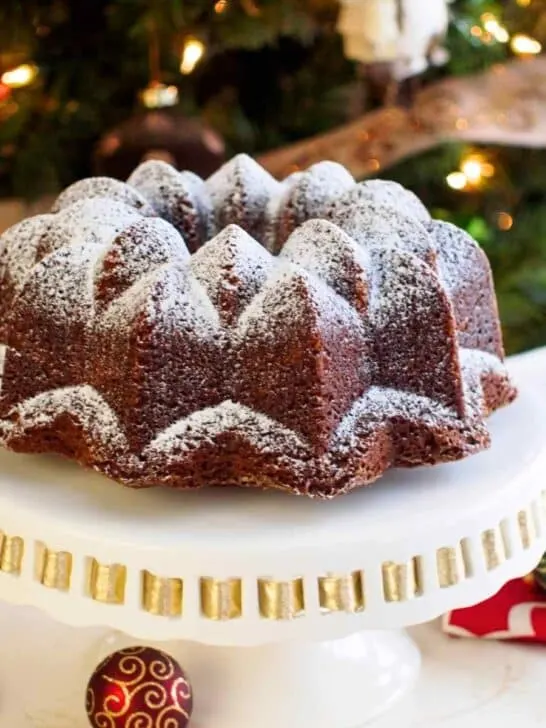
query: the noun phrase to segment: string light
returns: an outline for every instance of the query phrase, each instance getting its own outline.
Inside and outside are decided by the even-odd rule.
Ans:
[[[446,179],[447,183],[452,189],[457,190],[463,190],[467,185],[468,181],[466,176],[463,172],[457,171],[459,172],[453,172],[448,175]]]
[[[484,13],[481,18],[483,25],[488,34],[501,43],[507,43],[510,37],[508,31],[500,23],[496,16],[491,13]]]
[[[476,185],[481,182],[483,175],[482,165],[479,159],[469,158],[461,163],[461,170],[468,182],[474,185]]]
[[[178,90],[176,86],[169,86],[159,83],[152,83],[140,93],[141,101],[146,108],[153,109],[170,107],[177,104],[179,96]]]
[[[513,227],[514,221],[513,217],[509,213],[505,212],[500,212],[497,217],[497,225],[500,230],[505,231],[509,231]]]
[[[446,179],[447,184],[453,189],[458,190],[463,190],[470,187],[477,187],[481,185],[484,179],[493,177],[495,173],[495,167],[481,156],[475,154],[467,157],[461,161],[460,169],[449,174]]]
[[[36,65],[32,64],[23,64],[3,73],[0,79],[2,83],[10,88],[20,88],[29,85],[36,77],[38,73],[38,69]]]
[[[228,8],[228,0],[219,0],[214,4],[214,9],[217,14],[221,14],[225,12]]]
[[[530,6],[532,0],[517,0],[517,4],[521,7],[526,7]]]
[[[180,67],[180,71],[183,75],[187,75],[191,74],[205,53],[206,48],[203,42],[197,39],[190,39],[185,42]]]
[[[540,53],[542,49],[541,43],[535,39],[523,34],[516,34],[511,41],[511,50],[518,55],[526,56],[527,55],[536,55]]]

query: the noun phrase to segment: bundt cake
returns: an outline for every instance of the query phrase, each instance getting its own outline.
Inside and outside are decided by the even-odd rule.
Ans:
[[[126,182],[94,177],[74,184],[60,195],[50,213],[32,217],[11,228],[0,239],[0,437],[4,447],[27,453],[50,452],[64,455],[130,486],[192,488],[209,485],[236,485],[279,488],[295,494],[330,498],[377,479],[387,468],[454,461],[481,450],[490,444],[485,416],[516,397],[503,363],[503,346],[490,267],[483,252],[466,233],[447,223],[433,220],[414,194],[390,181],[357,182],[341,165],[324,161],[279,183],[248,156],[237,156],[206,181],[156,160],[143,163]]]

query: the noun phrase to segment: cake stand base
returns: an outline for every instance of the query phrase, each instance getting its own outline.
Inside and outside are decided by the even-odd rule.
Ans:
[[[162,642],[153,644],[175,657],[191,677],[195,698],[191,728],[280,728],[301,728],[306,725],[315,728],[360,728],[387,710],[414,685],[418,676],[421,662],[419,650],[409,636],[401,631],[363,631],[337,640],[306,643],[298,642],[273,644],[256,647],[219,647],[187,642]],[[136,641],[120,633],[109,635],[102,643],[87,671],[88,677],[101,659],[111,652],[131,646]]]

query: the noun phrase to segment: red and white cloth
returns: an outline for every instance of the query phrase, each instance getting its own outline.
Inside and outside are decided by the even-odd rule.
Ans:
[[[446,633],[453,636],[499,640],[509,640],[529,642],[546,642],[546,593],[540,591],[532,578],[524,578],[509,582],[493,597],[485,602],[469,608],[456,610],[449,613],[443,618],[443,628]]]

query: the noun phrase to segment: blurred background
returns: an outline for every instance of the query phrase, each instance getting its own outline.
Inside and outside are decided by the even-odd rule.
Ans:
[[[142,159],[158,158],[208,177],[230,154],[243,151],[256,156],[277,177],[326,158],[344,163],[358,179],[376,176],[395,179],[417,192],[434,214],[466,228],[484,246],[493,266],[509,353],[546,344],[546,57],[546,0],[340,0],[41,0],[2,0],[0,7],[0,231],[27,213],[46,208],[50,196],[76,179],[95,173],[125,178]]]

